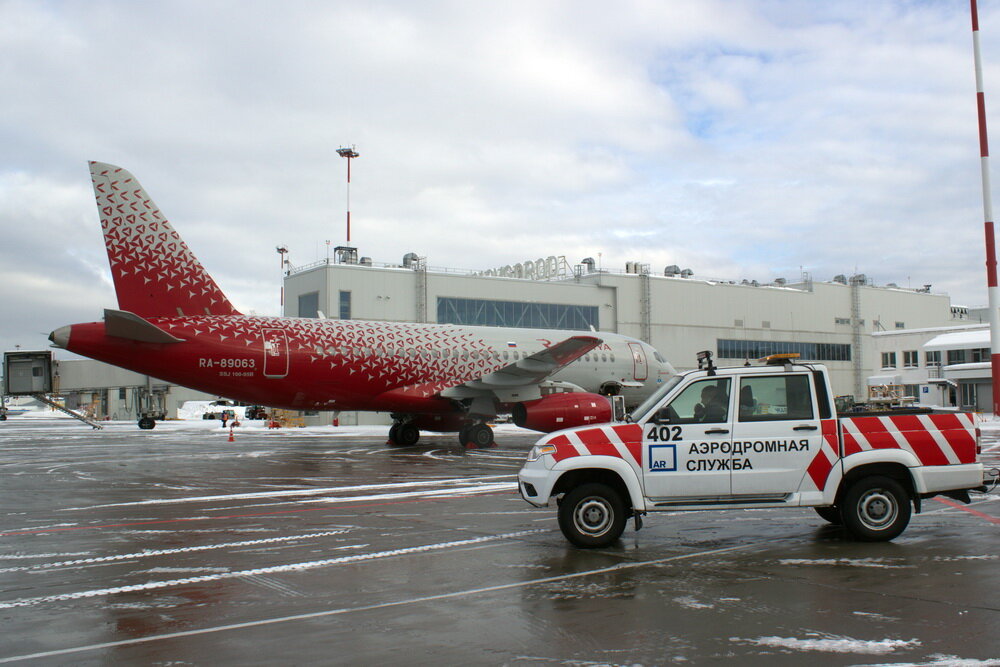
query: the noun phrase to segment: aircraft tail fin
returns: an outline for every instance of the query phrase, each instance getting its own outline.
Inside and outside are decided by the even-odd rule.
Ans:
[[[118,166],[91,161],[90,168],[97,205],[120,309],[143,317],[190,315],[224,315],[239,314],[132,174]]]

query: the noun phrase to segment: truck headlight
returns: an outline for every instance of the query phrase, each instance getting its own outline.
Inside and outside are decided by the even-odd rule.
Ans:
[[[528,462],[532,462],[536,461],[544,455],[549,454],[554,454],[556,450],[555,445],[535,445],[529,452],[527,460]]]

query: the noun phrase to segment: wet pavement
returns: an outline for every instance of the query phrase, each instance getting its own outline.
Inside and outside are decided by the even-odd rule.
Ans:
[[[122,422],[96,432],[69,420],[11,419],[0,426],[0,663],[202,665],[225,664],[699,664],[732,659],[742,664],[799,665],[806,661],[835,665],[922,664],[1000,665],[1000,494],[978,494],[970,507],[929,500],[902,536],[890,544],[855,544],[808,509],[674,513],[649,516],[641,532],[630,529],[613,548],[588,552],[570,547],[558,531],[554,510],[533,509],[517,497],[514,476],[535,436],[520,431],[499,432],[497,449],[465,452],[452,436],[424,436],[415,449],[393,449],[370,429],[237,429],[233,443],[216,422],[165,423],[148,432]]]

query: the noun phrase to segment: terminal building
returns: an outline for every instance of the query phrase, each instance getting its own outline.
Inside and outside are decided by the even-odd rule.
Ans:
[[[589,258],[572,265],[563,257],[549,257],[480,272],[428,268],[425,258],[409,252],[399,264],[378,264],[349,247],[341,247],[331,259],[288,269],[284,278],[286,316],[447,323],[470,325],[604,331],[633,336],[655,346],[679,371],[696,367],[696,353],[710,349],[720,364],[741,364],[773,353],[798,352],[803,359],[821,362],[829,366],[835,394],[866,398],[870,377],[882,373],[882,347],[874,343],[876,334],[970,324],[969,309],[953,305],[948,295],[933,293],[928,285],[915,290],[894,285],[876,286],[863,275],[839,276],[819,282],[804,274],[794,281],[777,278],[768,281],[707,279],[673,265],[654,272],[649,265],[631,261],[621,270],[600,269]]]

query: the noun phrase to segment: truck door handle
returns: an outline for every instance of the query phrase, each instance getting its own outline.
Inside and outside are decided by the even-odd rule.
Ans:
[[[712,428],[714,429],[709,429],[705,431],[705,435],[714,434],[728,434],[730,430],[719,428]]]
[[[818,427],[814,425],[801,425],[793,428],[794,431],[814,431],[818,429]]]

